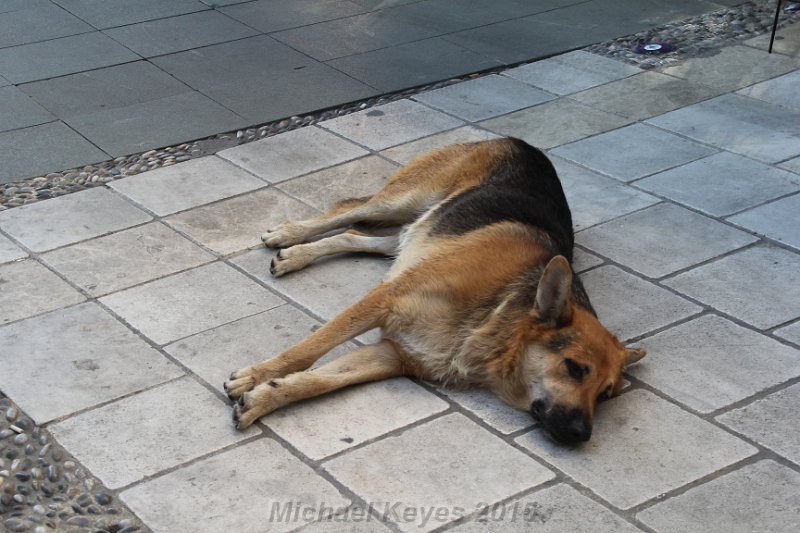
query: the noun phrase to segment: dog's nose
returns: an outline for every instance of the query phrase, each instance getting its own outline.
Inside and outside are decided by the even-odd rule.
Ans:
[[[566,437],[567,435],[570,442],[585,442],[590,439],[592,431],[592,427],[584,421],[582,417],[575,417],[567,425],[565,429]]]

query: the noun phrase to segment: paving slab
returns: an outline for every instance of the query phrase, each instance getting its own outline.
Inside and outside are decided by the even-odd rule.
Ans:
[[[800,308],[795,304],[800,296],[798,287],[800,283],[800,255],[773,246],[763,245],[738,252],[670,278],[663,283],[684,294],[760,328],[769,328],[785,323],[800,316]]]
[[[498,138],[498,135],[488,131],[471,126],[465,126],[456,129],[436,134],[414,141],[387,149],[381,152],[382,155],[402,165],[408,164],[412,159],[431,150],[453,144],[475,142]]]
[[[484,532],[489,533],[511,533],[521,531],[535,531],[539,533],[573,533],[577,531],[590,531],[594,533],[632,533],[642,531],[566,484],[560,483],[554,486],[539,490],[524,498],[513,500],[499,506],[494,507],[488,512],[452,529],[452,531],[460,533]]]
[[[797,174],[800,174],[800,157],[796,157],[798,158],[791,159],[784,162],[779,165],[780,167],[791,171]]]
[[[215,260],[215,257],[159,222],[154,222],[49,252],[42,256],[42,260],[93,297],[97,297]]]
[[[348,115],[321,122],[320,126],[373,150],[380,150],[463,125],[462,121],[434,110],[419,103],[408,100],[401,100]]]
[[[230,267],[221,263],[213,263],[103,297],[100,301],[138,330],[158,344],[163,344],[281,305],[282,300]]]
[[[208,5],[195,0],[138,0],[134,3],[124,0],[52,0],[95,27],[101,29],[132,24],[148,20],[170,17],[187,13],[208,9]],[[222,4],[223,0],[215,0],[214,4]]]
[[[376,519],[373,515],[369,515],[368,511],[365,507],[354,504],[340,514],[330,518],[315,522],[299,530],[306,533],[387,533],[391,530]]]
[[[56,439],[109,488],[116,489],[251,437],[260,433],[260,429],[254,426],[244,431],[236,431],[230,420],[230,408],[220,399],[190,378],[182,378],[75,416],[48,427]]]
[[[640,73],[641,69],[625,63],[601,56],[583,51],[574,51],[547,59],[534,62],[504,71],[501,75],[513,78],[543,89],[557,95],[565,95],[581,91]]]
[[[398,168],[398,166],[378,156],[369,156],[313,173],[306,176],[281,183],[279,188],[292,196],[321,211],[326,211],[334,206],[336,202],[348,198],[371,196],[381,189]]]
[[[568,99],[558,99],[544,104],[479,123],[483,127],[498,134],[512,136],[520,138],[539,148],[548,149],[630,124],[632,120],[586,106]]]
[[[291,131],[251,143],[221,151],[217,154],[271,183],[275,183],[348,161],[367,154],[366,150],[325,130],[312,126]]]
[[[600,405],[597,411],[592,439],[587,443],[573,448],[555,445],[536,429],[517,438],[516,442],[556,467],[616,507],[627,509],[645,502],[668,491],[678,488],[756,453],[757,449],[711,424],[644,390],[633,390]]]
[[[127,490],[121,494],[122,500],[155,531],[196,532],[199,523],[206,531],[259,531],[266,530],[280,532],[293,530],[308,520],[293,514],[294,508],[314,510],[310,513],[315,519],[322,509],[339,509],[347,507],[350,501],[341,495],[338,490],[273,440],[263,438],[199,461]],[[243,487],[258,487],[258,490],[242,490]]]
[[[773,53],[778,53],[793,57],[800,57],[800,33],[794,28],[789,27],[787,28],[781,28],[777,31],[773,45]],[[756,37],[744,41],[743,44],[762,50],[768,50],[770,42],[770,33],[765,33]]]
[[[791,386],[773,393],[766,397],[755,401],[748,405],[721,415],[716,418],[719,422],[783,456],[800,466],[800,443],[796,437],[796,429],[800,419],[797,408],[800,397],[800,384],[795,384]]]
[[[694,531],[745,533],[759,530],[780,533],[794,532],[800,523],[800,473],[770,460],[765,460],[747,466],[692,489],[683,494],[660,503],[637,514],[637,518],[660,533]]]
[[[628,182],[713,154],[716,150],[649,126],[638,123],[556,148],[552,153],[623,181]]]
[[[574,272],[579,273],[604,263],[604,260],[576,246],[573,251],[574,252],[572,267]]]
[[[0,212],[0,228],[30,249],[39,252],[45,251],[123,229],[149,221],[151,217],[105,188],[94,188],[84,191]]]
[[[635,365],[628,371],[634,376],[657,388],[670,397],[704,414],[717,410],[800,375],[800,351],[714,315],[706,315],[644,339],[641,343],[648,351],[647,364]]]
[[[727,219],[728,221],[753,231],[766,237],[788,245],[800,251],[800,207],[800,195],[796,194],[749,210]]]
[[[389,517],[402,531],[428,531],[458,518],[457,508],[469,513],[552,479],[554,474],[531,458],[483,430],[462,415],[452,414],[440,418],[334,459],[325,464],[325,470],[368,502],[376,502],[376,509],[382,509],[385,502],[402,502]],[[449,511],[424,518],[421,513],[408,513],[406,509],[421,508],[427,513],[439,506]],[[459,440],[453,441],[453,435],[459,435]],[[442,453],[449,459],[443,460]]]
[[[173,215],[165,219],[169,224],[217,253],[224,255],[255,247],[262,247],[261,235],[267,230],[286,220],[296,220],[309,218],[317,214],[314,210],[276,189],[265,189]]]
[[[3,169],[0,179],[0,183],[6,183],[16,180],[45,174],[51,172],[107,160],[110,156],[60,121],[8,132],[0,133],[0,165]]]
[[[0,325],[41,313],[82,302],[86,298],[57,276],[37,262],[31,259],[21,261],[13,262],[0,265],[0,286],[2,290],[0,294]]]
[[[215,156],[208,156],[161,168],[138,175],[110,182],[109,186],[144,207],[160,216],[164,216],[267,186],[265,182],[223,159]]]
[[[737,94],[726,94],[713,99],[686,107],[649,120],[653,124],[703,142],[768,163],[776,163],[797,156],[800,152],[800,145],[797,141],[797,136],[800,132],[800,111],[796,111]]]
[[[576,235],[576,242],[651,278],[659,278],[758,241],[753,236],[673,204],[662,203],[582,231]],[[665,226],[669,226],[669,231],[665,231]]]
[[[633,275],[627,273],[614,266],[600,266],[581,275],[581,279],[601,322],[622,340],[633,338],[662,327],[692,315],[700,311],[700,307],[664,289]]]
[[[4,370],[0,382],[0,387],[39,425],[181,376],[182,371],[94,303],[86,303],[25,320],[0,328],[0,342],[5,346],[0,357]]]
[[[553,95],[516,80],[498,75],[489,75],[416,95],[414,99],[425,104],[471,122],[483,120],[529,107],[554,99]]]
[[[354,2],[343,0],[296,0],[291,2],[270,0],[259,0],[254,2],[237,2],[232,5],[219,8],[221,12],[263,33],[267,33],[304,26],[364,13],[369,8]],[[215,5],[225,5],[219,3]]]
[[[27,253],[16,245],[11,240],[0,234],[0,264],[13,261],[27,257]]]
[[[800,321],[774,331],[775,335],[782,338],[794,343],[795,344],[800,345]]]
[[[0,48],[13,46],[68,36],[93,31],[92,27],[68,12],[53,4],[50,3],[21,10],[0,13]]]
[[[729,152],[722,152],[660,173],[638,181],[635,186],[666,197],[714,216],[726,216],[800,189],[800,177],[790,173]]]
[[[780,106],[789,107],[797,111],[800,110],[800,98],[792,88],[797,86],[800,81],[800,71],[796,70],[786,74],[751,86],[740,90],[738,94],[744,95],[771,103]],[[796,60],[795,64],[800,64],[800,60]]]
[[[536,423],[529,413],[513,408],[505,403],[496,395],[488,390],[472,388],[468,389],[440,388],[440,392],[444,394],[451,400],[467,410],[473,413],[485,423],[502,433],[506,435],[532,426]]]

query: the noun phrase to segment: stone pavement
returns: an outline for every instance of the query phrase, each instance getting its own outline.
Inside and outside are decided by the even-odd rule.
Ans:
[[[0,0],[0,183],[73,168],[340,105],[384,93],[559,53],[739,3],[743,0],[493,0],[489,2],[457,0]]]
[[[800,121],[800,39],[795,26],[771,56],[764,51],[766,38],[756,38],[660,71],[645,71],[580,51],[426,93],[78,193],[5,211],[0,216],[0,388],[154,531],[432,531],[503,531],[796,532],[800,527]],[[364,256],[334,257],[277,280],[268,275],[271,252],[260,246],[259,233],[281,220],[309,216],[343,197],[375,192],[397,166],[432,146],[513,134],[547,149],[560,174],[574,214],[578,245],[576,265],[602,320],[624,340],[648,348],[649,356],[631,370],[624,394],[601,405],[592,441],[573,450],[547,442],[526,413],[515,412],[481,390],[450,390],[404,378],[358,386],[273,413],[243,433],[234,430],[221,384],[231,370],[285,349],[363,294],[386,274],[389,260]],[[373,332],[353,342],[370,342]]]

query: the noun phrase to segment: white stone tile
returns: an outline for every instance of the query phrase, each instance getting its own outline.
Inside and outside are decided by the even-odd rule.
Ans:
[[[794,343],[800,345],[800,321],[794,323],[774,331],[775,335],[782,338]]]
[[[575,447],[567,447],[555,444],[536,429],[516,439],[518,443],[542,458],[616,507],[626,509],[643,503],[667,491],[678,488],[756,453],[757,449],[711,424],[646,391],[633,390],[600,405],[597,411],[593,434],[591,441]]]
[[[620,180],[627,182],[713,154],[716,150],[644,124],[636,124],[632,125],[556,148],[551,153],[579,163],[585,166]]]
[[[147,214],[103,187],[97,187],[91,189],[31,204],[0,212],[0,228],[33,251],[41,252],[143,223],[152,218]]]
[[[401,100],[387,104],[378,106],[355,113],[321,122],[320,126],[374,150],[380,150],[463,125],[462,121],[410,100]]]
[[[0,237],[0,264],[17,260],[28,256],[28,254],[9,239],[1,234]]]
[[[286,220],[301,220],[317,215],[314,210],[278,190],[270,188],[176,214],[165,219],[170,225],[218,253],[224,255],[250,248],[263,246],[260,236],[270,228]]]
[[[800,474],[771,460],[764,460],[729,473],[655,505],[637,514],[638,519],[660,533],[682,533],[690,531],[703,531],[709,533],[748,533],[756,531],[768,531],[772,533],[794,533],[800,523]]]
[[[100,301],[118,314],[135,328],[158,344],[162,344],[251,315],[267,310],[283,303],[279,298],[232,268],[221,263],[213,263],[104,297]]]
[[[737,225],[748,229],[773,240],[783,243],[800,251],[800,193],[778,200],[769,203],[749,210],[728,218],[727,220]]]
[[[316,518],[320,512],[327,514],[326,509],[342,509],[350,503],[335,488],[273,440],[262,438],[197,462],[122,492],[121,498],[154,532],[195,533],[199,531],[281,532],[293,530],[305,523],[302,512],[294,513],[295,508],[311,510],[305,514]]]
[[[797,437],[797,429],[800,425],[800,412],[797,407],[800,403],[800,384],[795,384],[784,389],[780,390],[750,404],[716,417],[719,422],[783,456],[800,466],[800,441]]]
[[[0,325],[44,312],[68,306],[85,300],[84,296],[74,289],[61,279],[36,261],[29,259],[0,265]]]
[[[254,426],[243,432],[235,430],[231,421],[230,407],[192,379],[182,378],[67,419],[48,428],[60,443],[107,486],[112,489],[119,488],[206,454],[213,452],[259,433],[259,429]]]
[[[215,260],[213,256],[162,224],[154,222],[49,252],[42,256],[43,260],[92,296],[99,296]]]
[[[640,342],[648,351],[647,358],[629,370],[634,376],[659,389],[672,398],[700,412],[706,413],[719,409],[778,384],[800,375],[800,351],[716,316],[707,315],[659,333]]]
[[[299,530],[303,533],[389,533],[391,530],[380,522],[374,516],[369,514],[367,508],[358,504],[354,504],[340,514],[324,520],[316,522]]]
[[[796,88],[800,82],[800,69],[795,71],[754,85],[740,90],[738,93],[747,96],[772,103],[781,106],[790,107],[796,110],[800,110],[800,97],[797,93]]]
[[[472,388],[468,389],[457,389],[441,388],[440,391],[446,395],[453,401],[473,413],[490,426],[505,434],[509,434],[532,426],[535,422],[530,414],[514,408],[506,404],[496,395],[488,390]]]
[[[25,320],[0,328],[0,365],[4,369],[0,376],[0,388],[39,424],[61,417],[157,384],[182,375],[182,371],[95,304],[86,303]]]
[[[111,182],[109,186],[160,216],[163,216],[266,186],[264,182],[227,161],[215,156],[209,156],[157,169],[135,176]]]
[[[474,142],[488,140],[499,137],[494,133],[471,126],[465,126],[452,130],[437,134],[404,144],[387,149],[382,151],[381,154],[390,159],[404,165],[409,163],[414,158],[431,150],[453,144]]]
[[[315,126],[309,126],[286,132],[261,140],[221,151],[216,155],[228,160],[271,183],[276,183],[284,180],[345,162],[367,154],[366,150]]]
[[[797,304],[800,299],[800,255],[773,246],[757,246],[725,257],[683,273],[663,282],[678,291],[759,328],[770,328],[789,321],[800,316],[800,308]]]
[[[374,502],[380,513],[388,503],[402,502],[388,516],[402,531],[428,531],[459,518],[459,509],[465,515],[554,478],[553,473],[532,459],[458,414],[452,414],[429,422],[398,435],[387,438],[327,462],[324,467],[338,480],[368,502]],[[435,513],[436,508],[446,508],[447,512],[440,514]],[[417,507],[417,512],[405,510]]]
[[[627,273],[614,266],[602,266],[581,275],[581,279],[601,322],[622,340],[633,338],[692,315],[700,311],[700,307],[655,285],[633,275]]]
[[[758,239],[749,234],[672,204],[662,203],[582,231],[576,235],[576,242],[629,267],[649,277],[658,278],[752,243]]]

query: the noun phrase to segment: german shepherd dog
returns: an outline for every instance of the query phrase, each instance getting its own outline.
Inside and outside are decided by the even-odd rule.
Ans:
[[[300,343],[273,358],[235,371],[223,386],[234,404],[233,418],[237,428],[244,429],[263,416],[287,404],[355,384],[405,375],[452,384],[470,384],[489,388],[511,406],[530,412],[547,436],[560,443],[577,443],[590,439],[596,403],[620,393],[623,369],[645,356],[644,350],[627,348],[599,322],[582,285],[571,269],[574,238],[570,209],[553,165],[541,151],[518,139],[508,138],[444,147],[425,154],[397,171],[375,196],[342,201],[328,213],[309,220],[284,222],[261,236],[267,247],[280,249],[269,267],[275,277],[300,269],[318,258],[342,252],[371,252],[396,257],[386,280]],[[336,346],[376,327],[381,327],[381,341],[360,348],[319,367],[309,369],[314,362]],[[311,237],[356,224],[403,226],[398,235],[374,235],[353,229],[308,243]]]

